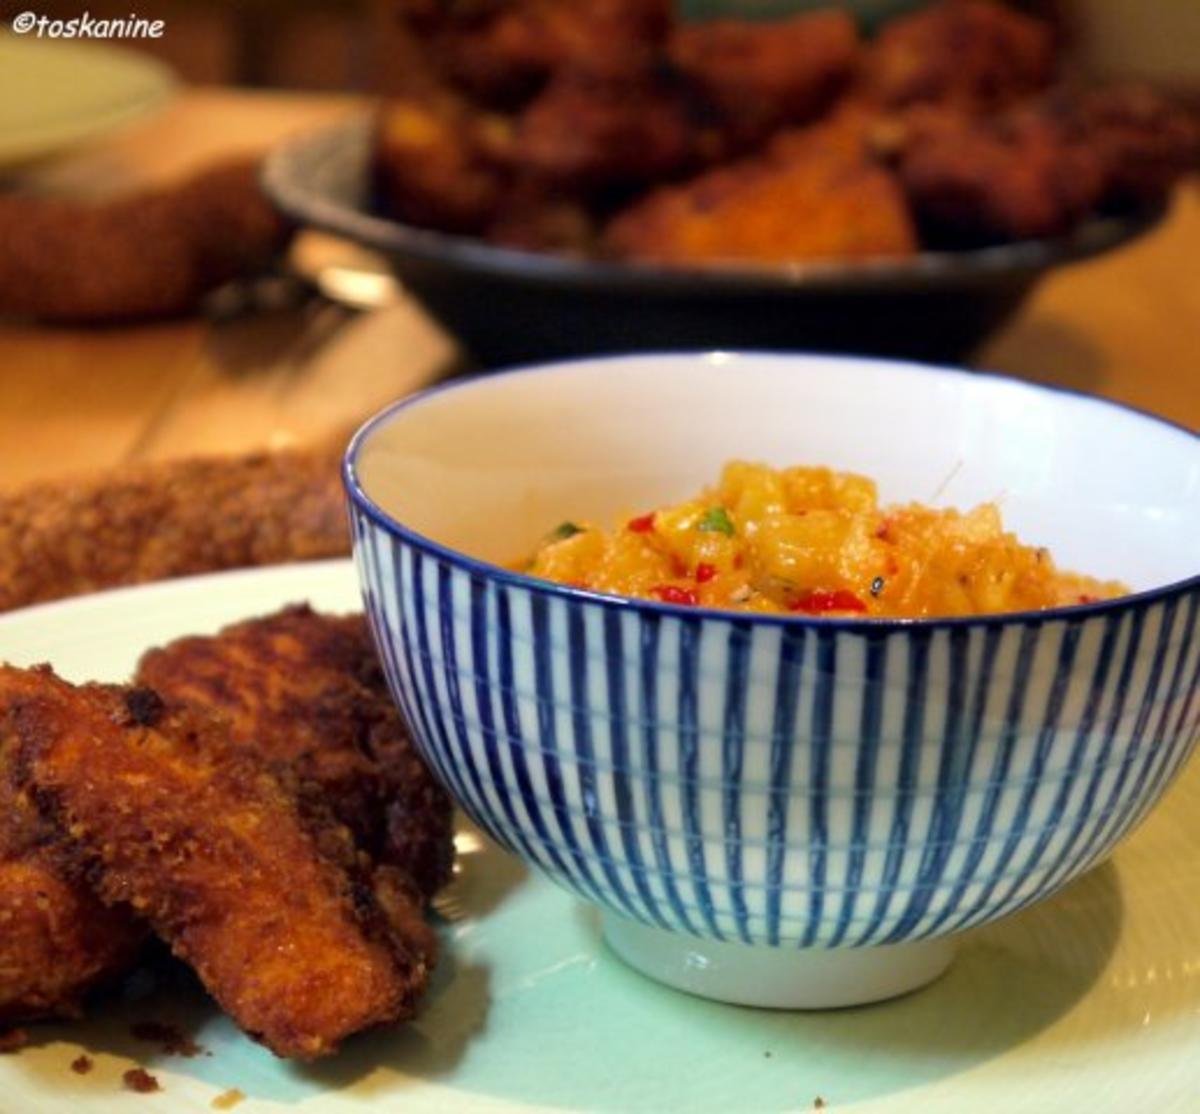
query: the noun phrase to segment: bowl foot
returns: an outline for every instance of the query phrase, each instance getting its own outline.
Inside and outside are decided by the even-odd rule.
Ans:
[[[912,991],[933,981],[948,968],[956,948],[951,940],[943,938],[891,945],[838,949],[798,949],[763,947],[710,940],[651,927],[608,912],[602,914],[603,935],[614,952],[632,967],[655,980],[702,997],[737,1004],[780,1009],[827,1009],[880,1001]]]

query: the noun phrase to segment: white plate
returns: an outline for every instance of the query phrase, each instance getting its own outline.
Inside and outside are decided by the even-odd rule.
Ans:
[[[608,1112],[811,1110],[818,1095],[835,1111],[934,1113],[1200,1111],[1200,768],[1193,768],[1117,857],[1044,905],[968,936],[950,973],[927,990],[884,1005],[819,1014],[775,1013],[714,1004],[666,989],[628,970],[604,949],[592,913],[462,828],[460,873],[442,901],[445,957],[419,1022],[355,1039],[334,1060],[306,1068],[285,1064],[245,1038],[195,991],[177,989],[97,1005],[87,1023],[33,1028],[38,1044],[0,1059],[0,1112],[208,1112],[215,1097],[234,1087],[247,1096],[237,1112],[302,1110],[320,1114],[374,1108],[418,1113],[580,1109]],[[345,610],[359,605],[351,564],[337,561],[204,577],[99,595],[0,616],[0,658],[23,664],[48,659],[71,679],[121,680],[146,646],[306,598],[322,609]],[[129,1023],[146,1019],[175,1022],[213,1053],[193,1060],[166,1056],[129,1036]],[[136,1063],[148,1066],[165,1090],[136,1098],[121,1089],[121,1074]],[[82,1049],[95,1059],[95,1070],[82,1077],[68,1067]]]
[[[0,71],[3,93],[0,99],[0,167],[12,166],[47,155],[129,123],[162,105],[175,86],[174,80],[165,66],[141,53],[91,42],[42,39],[0,31]]]

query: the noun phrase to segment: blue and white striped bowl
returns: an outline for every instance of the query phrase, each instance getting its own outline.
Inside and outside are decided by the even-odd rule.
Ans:
[[[720,354],[583,361],[463,381],[398,404],[365,425],[347,452],[355,551],[369,614],[393,690],[428,761],[470,817],[498,842],[602,911],[609,943],[647,973],[702,994],[761,1005],[836,1005],[894,995],[936,976],[950,959],[949,937],[1048,896],[1102,858],[1141,820],[1180,770],[1200,732],[1200,449],[1195,435],[1113,404],[991,377],[873,361]],[[855,621],[742,615],[607,597],[534,580],[502,569],[562,518],[608,519],[690,493],[733,457],[851,468],[880,478],[884,497],[962,505],[999,497],[1009,525],[1074,568],[1123,579],[1142,590],[1119,601],[1039,613],[944,621]]]

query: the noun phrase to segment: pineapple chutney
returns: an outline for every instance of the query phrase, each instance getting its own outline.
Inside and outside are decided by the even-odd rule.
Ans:
[[[725,466],[717,483],[694,498],[620,521],[611,531],[584,521],[561,523],[544,538],[521,572],[559,583],[632,598],[749,612],[861,618],[937,618],[1032,610],[1088,603],[1128,593],[1125,586],[1058,569],[1047,549],[1024,544],[1004,529],[998,507],[990,502],[965,512],[914,503],[880,507],[872,479],[819,467],[772,468],[766,465],[736,461]]]

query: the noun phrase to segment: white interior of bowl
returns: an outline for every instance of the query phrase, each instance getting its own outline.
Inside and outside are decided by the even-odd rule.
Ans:
[[[1200,572],[1200,439],[1152,418],[1092,399],[997,378],[866,359],[715,353],[706,355],[653,355],[576,362],[484,377],[436,391],[394,411],[370,430],[360,445],[356,469],[364,493],[398,522],[434,541],[482,559],[508,564],[529,552],[544,534],[566,518],[604,523],[688,496],[715,479],[723,462],[747,458],[776,465],[821,464],[874,477],[884,502],[914,501],[962,508],[996,500],[1008,525],[1027,543],[1047,545],[1063,567],[1123,580],[1139,591],[1185,579]]]

